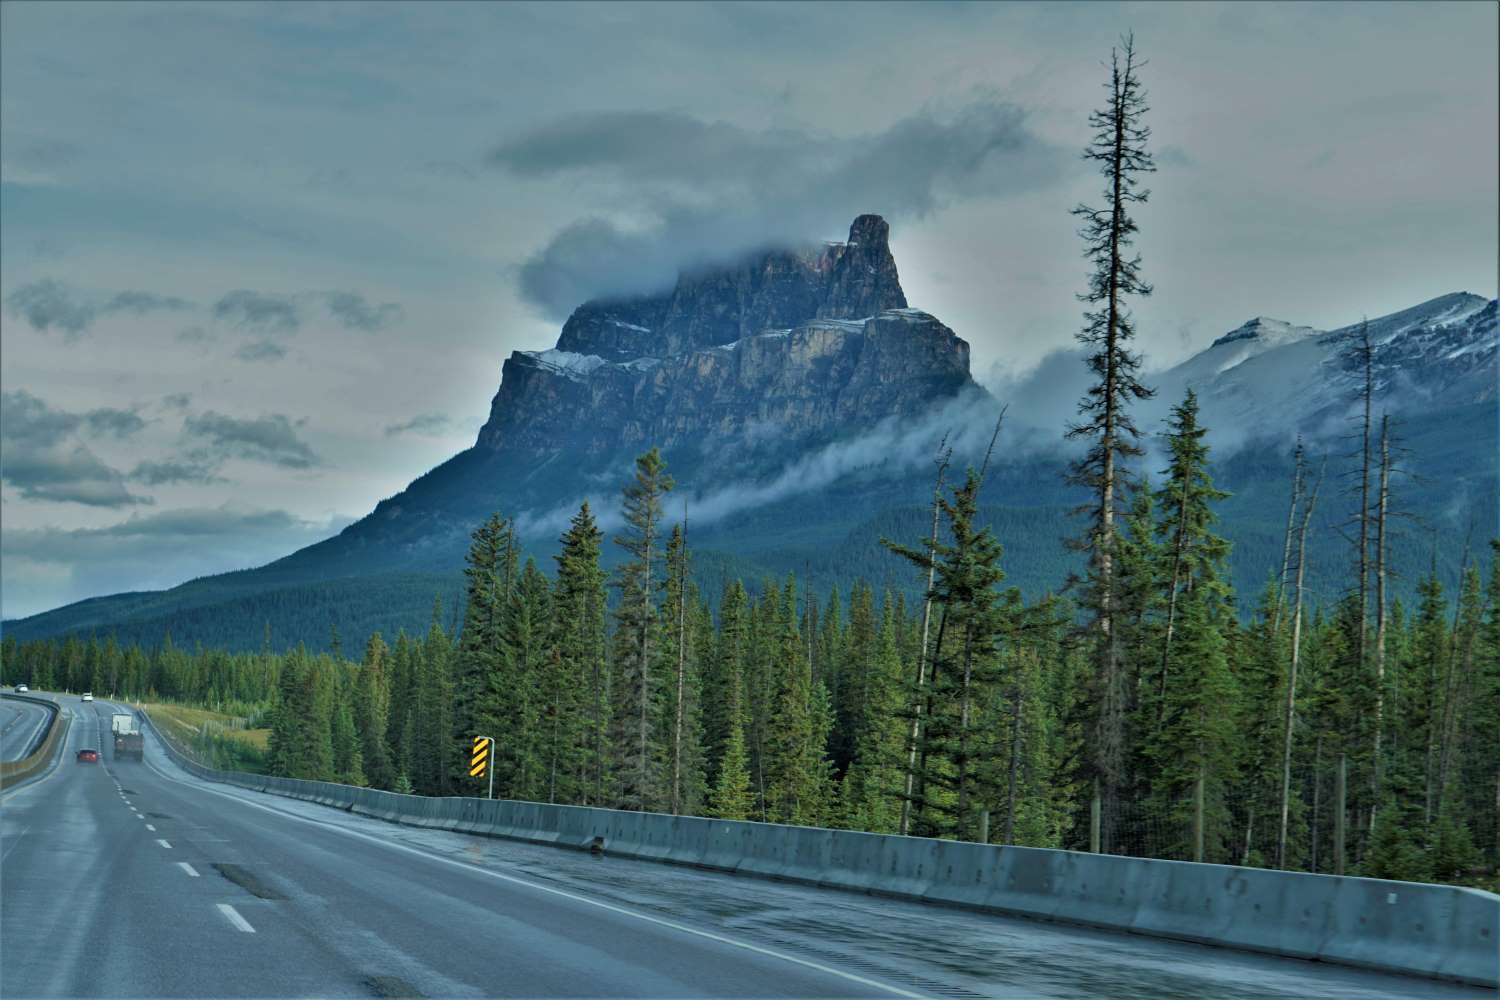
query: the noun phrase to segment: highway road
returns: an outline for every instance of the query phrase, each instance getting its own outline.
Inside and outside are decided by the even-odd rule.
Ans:
[[[24,758],[43,737],[50,714],[45,708],[32,702],[16,700],[7,697],[0,700],[0,760],[14,761]]]
[[[0,997],[424,996],[429,997],[824,997],[847,996],[1196,998],[1392,998],[1494,996],[1491,991],[1074,928],[458,834],[402,827],[312,804],[199,781],[176,768],[148,733],[145,763],[76,764],[80,747],[106,748],[111,704],[63,699],[74,720],[60,766],[50,775],[0,798]]]

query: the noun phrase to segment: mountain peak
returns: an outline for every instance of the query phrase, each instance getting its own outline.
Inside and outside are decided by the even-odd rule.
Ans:
[[[1284,321],[1262,316],[1257,316],[1212,342],[1211,348],[1241,341],[1256,341],[1265,346],[1271,346],[1293,341],[1322,332],[1306,326],[1296,326]]]
[[[772,329],[790,329],[815,319],[863,319],[908,305],[889,246],[889,225],[880,215],[864,214],[853,220],[847,243],[828,243],[818,247],[772,249],[752,254],[728,264],[682,273],[670,293],[591,301],[578,307],[563,326],[557,350],[620,362],[645,357],[662,358],[738,341]]]

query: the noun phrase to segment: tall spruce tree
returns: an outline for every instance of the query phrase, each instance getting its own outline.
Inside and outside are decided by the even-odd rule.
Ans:
[[[370,636],[366,645],[355,697],[355,721],[360,737],[364,773],[370,785],[380,789],[391,789],[396,777],[387,740],[387,733],[390,696],[387,666],[389,650],[378,631]]]
[[[1125,736],[1128,692],[1122,664],[1123,652],[1116,631],[1115,526],[1117,501],[1128,478],[1125,461],[1140,454],[1138,431],[1129,413],[1130,403],[1153,395],[1136,377],[1141,358],[1128,348],[1136,330],[1125,301],[1131,296],[1146,296],[1152,289],[1141,276],[1139,255],[1130,254],[1138,226],[1130,212],[1132,205],[1146,202],[1149,192],[1140,186],[1139,176],[1156,169],[1146,146],[1151,130],[1143,123],[1147,108],[1132,36],[1112,53],[1106,105],[1089,116],[1094,135],[1084,158],[1098,164],[1107,182],[1102,209],[1081,205],[1073,211],[1085,221],[1081,233],[1092,268],[1088,291],[1079,297],[1094,308],[1085,313],[1086,327],[1077,337],[1089,352],[1087,363],[1096,380],[1078,406],[1082,421],[1068,429],[1068,437],[1089,441],[1086,453],[1072,467],[1070,480],[1090,491],[1093,498],[1083,509],[1089,522],[1077,546],[1089,554],[1088,576],[1082,599],[1088,613],[1094,657],[1084,769],[1105,807],[1105,817],[1116,815],[1119,796],[1127,784]],[[1110,850],[1114,832],[1107,819],[1103,832],[1104,850]]]
[[[560,753],[572,742],[573,793],[582,804],[603,804],[608,793],[609,755],[610,677],[606,651],[605,619],[607,599],[604,573],[600,565],[602,535],[586,500],[562,536],[553,601],[553,641],[557,650],[557,683],[571,685],[572,695],[556,688],[553,712],[560,730],[555,741]],[[570,708],[578,717],[570,721],[564,715]]]
[[[664,798],[663,749],[658,736],[662,681],[656,662],[661,651],[652,643],[657,624],[657,563],[661,557],[659,533],[664,497],[674,486],[659,451],[654,448],[636,459],[634,480],[623,489],[624,530],[614,541],[628,554],[616,577],[621,596],[616,611],[616,655],[618,694],[616,701],[615,736],[619,805],[645,811],[660,807]]]

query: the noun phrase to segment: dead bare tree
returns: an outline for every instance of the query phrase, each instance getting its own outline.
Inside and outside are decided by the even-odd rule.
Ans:
[[[1303,612],[1303,592],[1306,564],[1306,537],[1323,479],[1323,469],[1312,489],[1302,515],[1297,545],[1297,563],[1293,609],[1290,660],[1286,690],[1281,810],[1277,850],[1277,868],[1284,868],[1289,814],[1292,743],[1295,719],[1297,678],[1300,658],[1300,643]],[[1300,495],[1305,468],[1299,447],[1293,490],[1295,495]]]
[[[1301,479],[1299,471],[1303,461],[1304,449],[1299,434],[1294,453],[1294,469],[1293,482],[1284,537],[1283,559],[1276,590],[1272,621],[1272,633],[1278,634],[1283,608],[1291,557],[1295,514],[1300,500],[1300,491]]]
[[[908,752],[899,833],[904,836],[909,833],[911,808],[917,764],[918,747],[921,741],[925,696],[927,657],[936,566],[935,560],[941,504],[941,493],[945,474],[952,455],[952,449],[947,446],[946,433],[939,444],[935,459],[936,471],[932,505],[932,523],[928,554],[928,571],[916,675],[916,692],[912,722],[908,738]]]

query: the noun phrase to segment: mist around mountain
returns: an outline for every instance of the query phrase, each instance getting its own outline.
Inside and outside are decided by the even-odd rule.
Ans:
[[[819,591],[860,579],[914,595],[920,582],[879,544],[881,536],[910,541],[925,533],[934,453],[945,438],[957,465],[980,462],[1002,403],[1008,407],[983,496],[982,516],[1005,546],[1007,580],[1031,596],[1058,589],[1077,565],[1061,539],[1076,532],[1068,514],[1082,499],[1062,478],[1072,451],[1062,435],[1089,377],[1078,357],[1063,351],[1028,375],[985,389],[971,376],[968,344],[938,318],[907,303],[882,217],[856,218],[845,242],[762,251],[732,266],[683,274],[668,293],[586,302],[567,319],[553,350],[512,353],[476,444],[436,467],[337,535],[262,567],[195,580],[170,590],[99,597],[5,624],[5,633],[21,640],[70,633],[114,634],[121,640],[251,648],[326,645],[331,625],[347,635],[424,629],[438,598],[452,615],[462,588],[461,565],[474,527],[494,510],[515,519],[529,554],[546,561],[569,517],[588,498],[606,532],[618,526],[618,497],[636,455],[658,445],[677,483],[667,516],[689,521],[696,573],[705,593],[717,594],[724,579],[798,576]],[[1218,486],[1233,495],[1219,506],[1222,533],[1234,544],[1231,566],[1243,606],[1279,564],[1295,437],[1303,434],[1315,463],[1326,460],[1327,488],[1309,554],[1313,599],[1333,603],[1351,557],[1339,530],[1353,506],[1345,491],[1357,384],[1348,351],[1361,323],[1326,331],[1257,316],[1180,364],[1147,377],[1157,396],[1140,407],[1147,474],[1163,466],[1157,435],[1167,410],[1190,388],[1200,396]],[[1497,522],[1496,302],[1458,291],[1367,322],[1374,353],[1377,411],[1392,414],[1400,451],[1394,494],[1404,520],[1391,545],[1397,593],[1409,592],[1433,558],[1451,579],[1467,545],[1480,546]]]

